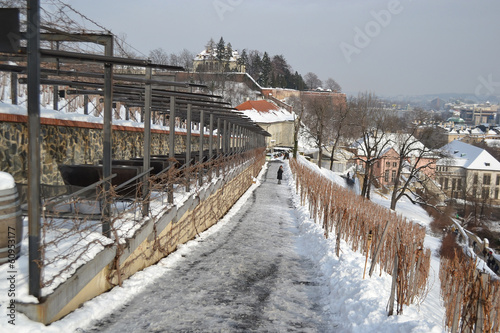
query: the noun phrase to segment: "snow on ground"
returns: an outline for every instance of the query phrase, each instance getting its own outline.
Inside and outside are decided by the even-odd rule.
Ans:
[[[307,208],[297,206],[300,201],[294,191],[294,182],[286,162],[285,181],[288,185],[293,204],[296,208],[297,222],[300,240],[298,250],[302,255],[317,261],[322,273],[327,279],[327,286],[330,300],[328,312],[333,316],[332,322],[341,323],[331,331],[340,332],[444,332],[443,323],[444,311],[440,297],[438,272],[440,259],[435,255],[440,241],[433,237],[427,236],[425,243],[433,252],[429,282],[430,290],[426,298],[417,305],[405,307],[403,315],[387,317],[386,308],[389,296],[391,277],[377,269],[371,278],[362,279],[365,259],[360,253],[352,252],[346,243],[342,242],[342,252],[339,259],[334,253],[335,245],[331,239],[325,239],[321,227],[310,220]],[[200,235],[200,237],[180,247],[178,251],[161,260],[158,264],[139,272],[124,282],[123,287],[116,287],[110,291],[87,302],[83,306],[64,318],[46,327],[39,323],[30,321],[23,314],[17,313],[15,332],[82,332],[96,321],[110,316],[143,291],[148,289],[172,267],[178,264],[208,237],[224,230],[231,219],[252,196],[253,192],[259,187],[268,163],[259,176],[259,181],[251,187],[224,218],[216,225]],[[419,223],[428,224],[430,219],[424,210],[403,201],[398,204],[398,212]],[[4,317],[0,322],[0,332],[12,332],[12,328]],[[388,207],[388,199],[375,195],[373,200]],[[345,184],[345,180],[337,175],[329,175],[340,184]],[[203,260],[212,260],[204,256]],[[195,289],[199,286],[188,286]]]

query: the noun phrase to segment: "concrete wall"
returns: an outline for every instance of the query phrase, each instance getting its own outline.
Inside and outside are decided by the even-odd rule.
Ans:
[[[42,149],[41,154],[42,173],[41,178],[42,184],[55,185],[63,185],[58,169],[58,164],[96,164],[102,157],[103,145],[102,124],[77,121],[62,120],[42,117],[41,122]],[[27,115],[0,114],[0,170],[11,174],[17,183],[27,183],[28,141]],[[125,159],[142,156],[144,137],[144,132],[142,128],[113,125],[112,140],[112,159]],[[151,154],[168,154],[169,131],[154,129],[151,136]],[[186,145],[186,133],[176,132],[175,153],[184,153]],[[192,151],[199,151],[199,135],[193,134],[192,139]],[[205,135],[204,142],[204,147],[208,148],[209,137]]]

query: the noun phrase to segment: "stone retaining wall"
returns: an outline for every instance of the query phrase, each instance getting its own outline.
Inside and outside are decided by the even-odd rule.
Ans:
[[[58,168],[58,164],[97,164],[103,157],[103,124],[47,118],[41,118],[41,140],[42,144],[41,157],[42,172],[41,179],[42,184],[53,185],[63,185]],[[27,116],[11,114],[0,114],[0,170],[11,174],[17,183],[27,183],[28,158],[28,139]],[[143,128],[112,125],[112,159],[125,159],[142,156],[144,137],[144,132]],[[151,154],[168,154],[169,148],[169,130],[151,129]],[[186,141],[186,132],[176,132],[175,153],[185,153]],[[199,151],[199,134],[192,134],[192,151]],[[208,147],[209,138],[205,135],[204,142],[204,147]]]

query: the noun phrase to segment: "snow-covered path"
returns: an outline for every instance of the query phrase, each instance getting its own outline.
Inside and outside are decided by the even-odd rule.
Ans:
[[[332,317],[328,307],[330,290],[318,264],[299,250],[304,248],[300,243],[297,215],[293,205],[290,187],[284,184],[277,185],[276,174],[280,162],[271,162],[261,184],[239,210],[220,230],[198,240],[199,244],[188,252],[142,292],[108,318],[97,323],[85,332],[168,332],[185,331],[216,332],[226,331],[235,332],[264,331],[275,332],[333,332],[336,324],[330,321]]]

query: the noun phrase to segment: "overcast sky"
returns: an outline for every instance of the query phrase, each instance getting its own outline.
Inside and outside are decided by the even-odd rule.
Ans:
[[[211,37],[217,42],[221,36],[237,50],[254,49],[274,55],[282,53],[294,70],[304,75],[308,72],[316,73],[322,81],[332,76],[346,92],[370,91],[382,96],[446,93],[468,93],[500,95],[500,0],[382,0],[167,0],[122,0],[118,1],[96,0],[67,0],[74,8],[112,31],[115,35],[126,35],[126,41],[144,55],[157,48],[176,53],[185,48],[196,53],[200,52]]]

